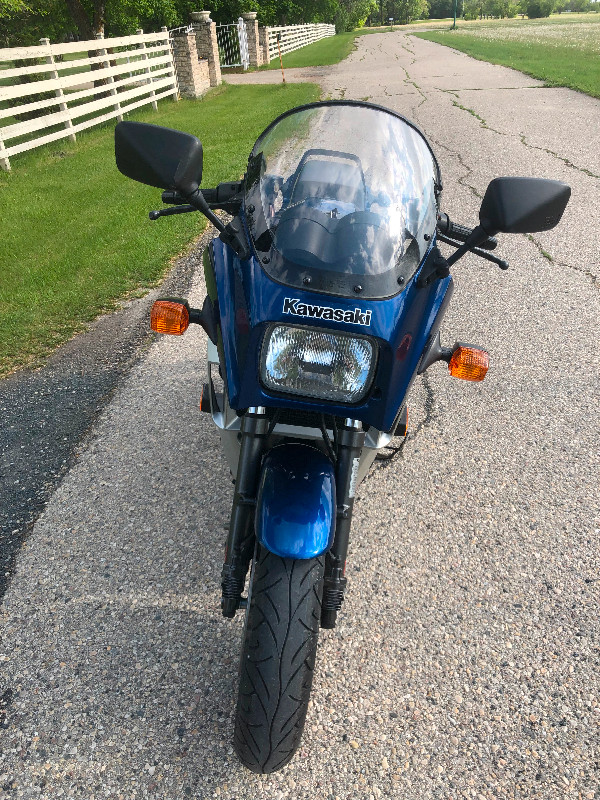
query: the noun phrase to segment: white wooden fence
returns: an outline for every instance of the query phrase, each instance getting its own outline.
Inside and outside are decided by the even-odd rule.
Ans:
[[[268,51],[268,61],[270,61],[278,55],[278,44],[277,40],[278,34],[280,39],[279,44],[282,54],[298,49],[326,37],[335,36],[335,26],[328,24],[307,24],[302,25],[267,27],[266,31]]]
[[[46,38],[39,46],[0,49],[0,62],[31,61],[29,66],[11,67],[0,71],[0,167],[10,170],[10,156],[65,137],[74,140],[78,132],[114,118],[121,119],[124,113],[149,103],[155,108],[157,100],[171,95],[177,100],[178,91],[169,34],[166,28],[160,32],[113,38],[51,45]],[[25,76],[35,76],[30,82],[19,82]],[[74,55],[73,60],[64,60],[64,55]]]

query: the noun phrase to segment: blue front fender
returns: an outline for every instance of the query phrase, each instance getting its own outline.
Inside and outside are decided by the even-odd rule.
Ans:
[[[258,542],[272,553],[286,558],[307,559],[320,555],[331,547],[335,532],[336,504],[336,485],[333,465],[323,453],[311,446],[300,444],[283,444],[272,449],[264,459],[258,493],[255,526]]]

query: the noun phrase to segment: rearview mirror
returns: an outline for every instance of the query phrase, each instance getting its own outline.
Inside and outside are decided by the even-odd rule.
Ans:
[[[126,121],[118,123],[115,129],[115,153],[117,168],[126,176],[142,183],[164,189],[176,190],[188,196],[196,192],[201,181],[203,160],[202,144],[195,136],[163,127],[143,123]]]
[[[559,222],[572,192],[569,186],[559,181],[535,178],[515,177],[501,177],[492,180],[487,189],[480,210],[480,224],[489,236],[499,232],[510,233],[530,233],[548,230],[556,226]]]

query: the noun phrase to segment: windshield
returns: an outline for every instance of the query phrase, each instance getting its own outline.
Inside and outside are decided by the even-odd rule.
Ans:
[[[280,117],[258,138],[249,161],[246,204],[250,232],[263,267],[273,278],[285,284],[338,295],[380,298],[398,293],[419,266],[430,245],[435,230],[440,177],[435,157],[423,135],[404,119],[380,107],[359,103],[331,102],[302,107]]]

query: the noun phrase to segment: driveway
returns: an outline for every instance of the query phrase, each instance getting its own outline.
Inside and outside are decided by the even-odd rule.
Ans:
[[[227,622],[219,614],[219,578],[233,486],[212,423],[197,407],[204,374],[205,338],[200,331],[158,339],[127,373],[23,547],[3,606],[0,705],[3,720],[0,798],[225,798],[229,800],[369,798],[593,798],[600,782],[599,465],[598,421],[600,358],[598,345],[600,212],[600,102],[567,90],[545,88],[535,80],[397,32],[359,37],[357,50],[338,66],[287,73],[288,80],[317,75],[325,96],[367,99],[397,109],[420,125],[436,149],[444,175],[444,208],[455,221],[473,225],[488,180],[502,174],[534,175],[565,180],[574,192],[559,229],[533,237],[505,236],[498,252],[512,264],[508,273],[470,256],[455,266],[456,291],[443,328],[443,342],[470,341],[489,348],[492,366],[482,385],[453,381],[438,363],[412,391],[409,439],[394,460],[377,464],[359,489],[348,563],[349,591],[337,629],[322,632],[313,695],[302,748],[284,772],[259,778],[240,767],[230,747],[242,619]],[[190,300],[201,303],[205,288],[196,274]]]

